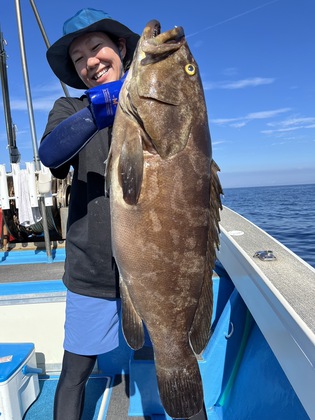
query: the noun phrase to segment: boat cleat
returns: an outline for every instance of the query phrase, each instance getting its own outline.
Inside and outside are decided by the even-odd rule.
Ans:
[[[274,255],[272,250],[265,250],[263,251],[257,251],[254,255],[254,257],[258,258],[263,261],[271,261],[276,260],[276,256]]]

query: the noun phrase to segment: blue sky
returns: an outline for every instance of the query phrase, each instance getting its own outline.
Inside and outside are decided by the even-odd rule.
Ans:
[[[164,31],[176,25],[184,27],[188,43],[200,69],[206,98],[214,158],[222,170],[220,176],[224,188],[246,186],[275,185],[315,183],[315,58],[314,54],[315,36],[314,24],[315,0],[197,0],[190,2],[160,0],[156,2],[140,1],[132,2],[125,0],[113,3],[93,0],[60,1],[34,0],[50,43],[54,42],[61,36],[63,22],[81,8],[88,7],[105,10],[114,18],[121,21],[136,32],[141,33],[146,23],[151,19],[159,19]],[[46,48],[29,2],[21,1],[24,36],[36,128],[36,137],[38,143],[46,125],[48,113],[55,99],[63,95],[62,89],[46,62],[45,54]],[[1,30],[7,43],[6,47],[12,119],[17,128],[17,143],[22,156],[21,163],[33,160],[32,140],[27,109],[19,46],[15,2],[8,0],[0,15]],[[6,148],[7,143],[2,100],[0,100],[0,163],[5,163],[9,170],[9,157]],[[83,93],[70,90],[74,94]]]

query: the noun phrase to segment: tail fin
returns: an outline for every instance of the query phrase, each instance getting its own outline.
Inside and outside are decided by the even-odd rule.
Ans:
[[[156,363],[156,370],[160,396],[163,406],[168,415],[174,419],[189,418],[199,413],[203,406],[203,392],[202,383],[198,363],[192,351],[190,356],[181,361],[180,365],[172,363],[170,368],[163,366],[157,358]]]

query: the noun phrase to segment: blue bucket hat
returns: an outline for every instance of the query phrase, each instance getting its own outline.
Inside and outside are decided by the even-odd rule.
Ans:
[[[123,37],[126,41],[126,54],[123,61],[126,70],[131,61],[140,36],[133,32],[127,27],[117,21],[112,19],[110,15],[100,10],[89,8],[85,8],[78,12],[64,23],[63,30],[64,36],[54,43],[47,51],[47,59],[50,66],[57,77],[63,82],[69,86],[79,89],[86,89],[85,85],[80,78],[77,73],[69,55],[69,48],[74,39],[84,34],[91,32],[105,32],[109,37],[115,41]]]

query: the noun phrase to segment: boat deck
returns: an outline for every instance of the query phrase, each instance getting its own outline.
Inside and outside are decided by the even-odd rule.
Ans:
[[[64,243],[58,244],[53,241],[52,254],[52,263],[47,256],[44,243],[32,243],[24,245],[20,244],[15,244],[10,248],[0,254],[0,284],[6,283],[31,282],[35,281],[56,280],[62,279],[64,269],[65,251]]]
[[[114,379],[112,391],[107,413],[106,420],[115,420],[119,419],[124,420],[131,419],[128,415],[129,403],[129,375],[116,375]],[[150,420],[152,416],[133,416],[132,420]]]
[[[54,263],[48,263],[43,267],[43,263],[30,264],[26,264],[6,265],[0,266],[0,283],[11,283],[22,282],[26,281],[26,276],[28,281],[57,280],[62,279],[64,268],[64,262],[56,262]]]

